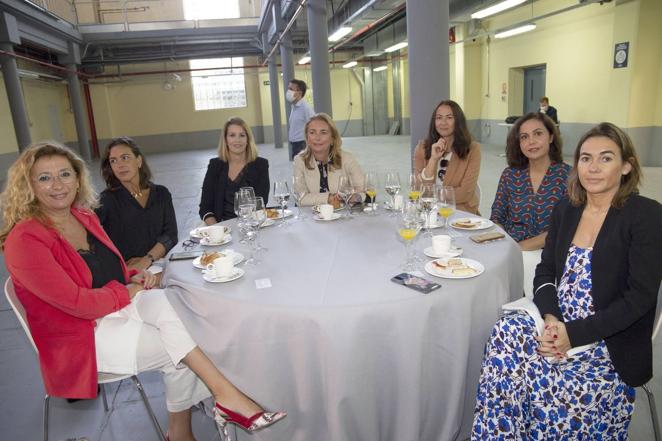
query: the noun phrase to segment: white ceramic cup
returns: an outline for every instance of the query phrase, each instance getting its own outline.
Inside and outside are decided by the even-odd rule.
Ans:
[[[208,227],[203,231],[203,235],[207,237],[210,242],[214,243],[218,243],[222,241],[226,233],[225,227],[218,225],[213,225]]]
[[[206,268],[209,273],[216,277],[230,277],[234,272],[234,261],[232,255],[225,255],[215,259],[212,263],[208,264]]]
[[[320,215],[323,219],[328,220],[332,218],[334,212],[334,208],[333,205],[329,204],[321,204],[319,208]]]
[[[394,198],[394,204],[393,208],[394,210],[398,210],[402,209],[403,203],[403,199],[404,201],[403,195],[397,194]]]
[[[451,237],[447,235],[436,235],[432,237],[432,242],[433,250],[435,254],[440,255],[450,252],[451,242]]]

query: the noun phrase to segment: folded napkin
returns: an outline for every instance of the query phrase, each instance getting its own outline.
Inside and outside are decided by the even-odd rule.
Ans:
[[[539,335],[543,335],[545,323],[535,303],[529,297],[523,297],[515,301],[501,306],[503,311],[518,311],[527,313],[534,321]],[[591,344],[575,347],[574,347],[567,351],[567,356],[570,357],[574,356],[582,352],[595,346],[595,342]],[[551,361],[555,357],[546,357]]]

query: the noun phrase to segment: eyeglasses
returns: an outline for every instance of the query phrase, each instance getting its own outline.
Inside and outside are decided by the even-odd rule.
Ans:
[[[194,248],[196,248],[199,244],[199,240],[187,239],[182,242],[182,246],[185,251],[189,251]]]
[[[438,174],[438,178],[442,181],[443,181],[445,173],[446,173],[449,162],[449,160],[447,159],[442,159],[440,162],[440,166]]]
[[[77,176],[73,170],[69,169],[64,169],[59,172],[56,176],[46,173],[40,174],[37,178],[33,180],[37,185],[43,188],[47,188],[51,187],[54,183],[57,178],[61,184],[71,184],[76,180]]]

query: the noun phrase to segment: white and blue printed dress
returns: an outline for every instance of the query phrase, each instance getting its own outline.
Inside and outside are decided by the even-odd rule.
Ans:
[[[623,382],[615,370],[604,342],[600,341],[589,349],[565,360],[552,363],[537,353],[536,329],[533,319],[526,313],[516,312],[505,316],[496,323],[486,347],[478,390],[471,439],[479,440],[625,440],[634,407],[635,390]],[[558,290],[559,305],[565,322],[580,319],[594,314],[592,297],[591,262],[592,249],[584,249],[572,245],[569,250],[562,278]]]

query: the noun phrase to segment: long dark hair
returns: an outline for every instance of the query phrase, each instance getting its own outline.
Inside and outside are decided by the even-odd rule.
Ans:
[[[117,189],[122,185],[121,183],[114,174],[109,161],[110,152],[113,147],[120,145],[125,145],[130,148],[136,158],[141,157],[142,159],[142,164],[139,170],[139,185],[142,190],[148,188],[152,177],[151,171],[144,156],[136,143],[132,138],[125,136],[120,136],[122,137],[113,138],[107,146],[102,157],[101,164],[100,166],[102,175],[108,189]]]
[[[552,162],[563,163],[562,152],[562,139],[556,125],[551,118],[544,114],[539,112],[530,112],[516,120],[508,133],[506,149],[507,162],[510,167],[521,168],[528,168],[529,160],[522,152],[519,139],[521,126],[528,120],[536,119],[542,123],[552,138],[549,149],[549,157]]]
[[[472,138],[467,126],[466,118],[460,106],[455,101],[449,100],[443,100],[435,107],[430,120],[428,135],[424,142],[425,159],[429,160],[431,156],[431,146],[438,141],[441,137],[437,131],[435,125],[435,119],[437,111],[443,104],[451,108],[454,118],[454,129],[452,150],[459,158],[463,159],[468,155],[470,146],[472,142]]]

